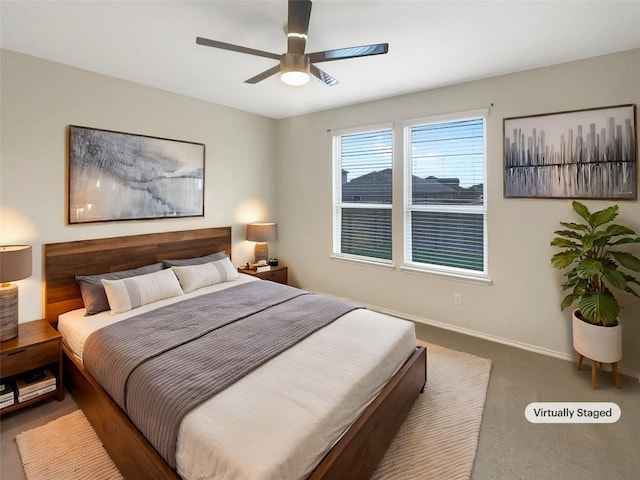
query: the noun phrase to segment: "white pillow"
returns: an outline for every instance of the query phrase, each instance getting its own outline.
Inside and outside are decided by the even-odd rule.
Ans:
[[[121,313],[155,301],[184,294],[175,275],[170,269],[165,269],[157,272],[141,275],[119,280],[110,280],[102,279],[102,283],[105,289],[110,308],[113,313]]]
[[[198,265],[184,266],[176,266],[172,267],[184,292],[187,293],[197,289],[211,285],[230,281],[238,278],[238,273],[228,257],[211,262]]]

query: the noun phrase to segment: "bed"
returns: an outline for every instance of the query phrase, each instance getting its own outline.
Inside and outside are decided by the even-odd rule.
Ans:
[[[279,408],[270,400],[256,403],[255,395],[245,393],[259,389],[262,399],[269,399],[269,385],[283,385],[262,375],[286,372],[287,361],[309,371],[315,366],[326,368],[306,348],[323,350],[322,345],[333,345],[333,339],[356,337],[355,333],[378,321],[386,325],[383,315],[361,309],[351,311],[277,356],[187,415],[181,424],[176,456],[184,460],[173,469],[83,366],[81,339],[80,346],[64,330],[67,318],[74,318],[81,327],[85,323],[77,314],[84,307],[74,275],[87,275],[133,268],[168,259],[197,257],[221,251],[231,254],[231,229],[226,227],[51,244],[45,245],[46,317],[56,327],[59,316],[63,320],[60,325],[65,340],[63,348],[66,380],[68,387],[87,416],[116,464],[126,478],[180,478],[177,471],[187,478],[206,478],[209,463],[221,463],[205,454],[191,455],[200,449],[198,442],[208,443],[207,429],[219,428],[214,437],[222,449],[221,458],[234,455],[234,443],[240,450],[246,443],[255,443],[251,457],[259,457],[258,452],[265,451],[263,462],[256,460],[256,470],[267,472],[263,478],[277,478],[291,474],[291,478],[369,478],[426,381],[426,351],[413,345],[407,352],[407,336],[400,340],[407,358],[392,360],[399,365],[385,374],[389,379],[375,380],[381,384],[363,405],[342,407],[348,413],[340,421],[348,424],[331,425],[324,421],[309,421],[309,427],[291,426],[289,435],[296,438],[308,428],[310,432],[300,437],[316,451],[301,467],[296,459],[282,465],[272,465],[274,457],[286,459],[289,452],[298,449],[278,431],[265,436],[254,435],[246,420],[221,426],[222,420],[215,416],[226,405],[243,405],[239,412],[256,410],[260,419],[275,416]],[[228,288],[225,294],[255,287],[247,284],[262,281],[240,275],[236,280],[219,288]],[[220,478],[249,477],[249,471],[235,470],[233,461],[220,467]],[[290,398],[286,411],[303,402],[302,414],[314,412],[313,399]],[[255,428],[255,432],[274,430],[273,425]],[[336,347],[337,355],[351,347]],[[312,383],[316,374],[307,374],[305,378]],[[284,380],[299,373],[283,373]],[[236,463],[246,463],[241,454]],[[376,329],[372,327],[371,338],[375,339]],[[333,366],[334,372],[344,370]],[[100,324],[99,316],[95,316],[96,323]]]

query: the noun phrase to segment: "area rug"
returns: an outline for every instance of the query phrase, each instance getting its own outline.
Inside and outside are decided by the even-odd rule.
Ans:
[[[80,409],[44,425],[24,432],[16,436],[16,440],[27,480],[119,480],[123,478],[108,455],[86,417]]]
[[[374,480],[469,480],[474,462],[492,361],[465,353],[426,343],[428,350],[428,383],[424,394],[420,395],[373,476]],[[123,478],[107,454],[83,413],[79,410],[42,426],[19,434],[16,438],[27,480],[113,480]]]
[[[475,458],[491,367],[490,360],[427,343],[418,342],[427,346],[427,386],[424,394],[420,395],[371,479],[377,480],[466,480],[470,478]]]

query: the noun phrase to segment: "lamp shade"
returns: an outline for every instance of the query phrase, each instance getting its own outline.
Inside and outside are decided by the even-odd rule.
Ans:
[[[5,283],[20,280],[31,276],[32,272],[32,247],[25,245],[10,245],[8,246],[0,246],[0,283]]]
[[[246,234],[246,240],[256,242],[269,242],[274,241],[278,239],[277,227],[277,223],[253,223],[247,225]]]
[[[31,276],[32,272],[32,250],[31,246],[21,245],[10,245],[8,246],[0,246],[0,343],[15,338],[18,334],[18,286],[9,282],[20,280]]]

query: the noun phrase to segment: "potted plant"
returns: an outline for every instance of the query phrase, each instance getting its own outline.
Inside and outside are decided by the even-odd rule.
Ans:
[[[640,272],[640,259],[628,252],[616,250],[620,245],[640,243],[640,239],[632,229],[611,222],[618,216],[619,205],[614,205],[599,211],[591,213],[586,206],[577,201],[572,201],[573,210],[583,219],[585,223],[560,222],[565,229],[556,231],[557,236],[550,244],[563,250],[551,257],[551,265],[558,269],[569,269],[564,272],[567,281],[562,285],[564,291],[570,291],[561,302],[562,311],[577,302],[577,308],[573,313],[573,327],[574,347],[579,354],[594,361],[614,364],[614,377],[617,371],[617,363],[622,357],[622,346],[621,327],[618,322],[620,306],[611,289],[617,289],[640,298],[631,284],[640,285],[640,281],[629,272]]]

